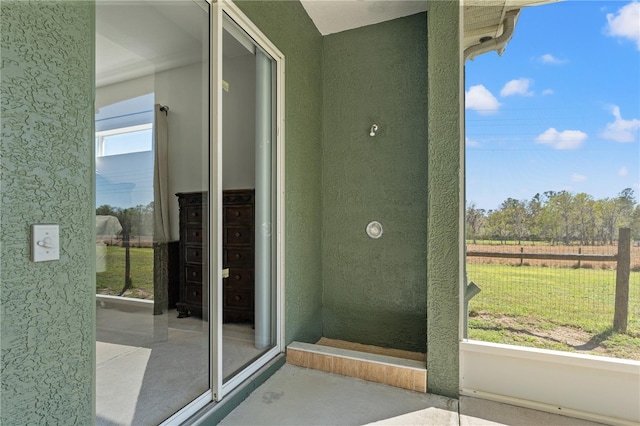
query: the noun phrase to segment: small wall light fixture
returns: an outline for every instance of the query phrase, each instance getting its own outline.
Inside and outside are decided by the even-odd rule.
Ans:
[[[369,135],[372,137],[376,136],[376,134],[379,128],[377,124],[373,124],[370,129],[370,131]]]
[[[367,235],[371,238],[376,239],[377,239],[381,237],[383,233],[383,229],[381,224],[380,223],[376,221],[372,221],[367,225],[366,230]]]

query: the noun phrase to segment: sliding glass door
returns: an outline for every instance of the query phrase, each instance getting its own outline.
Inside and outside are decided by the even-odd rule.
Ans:
[[[218,365],[220,373],[217,378],[220,397],[239,384],[266,362],[281,351],[280,338],[280,295],[282,284],[280,263],[282,247],[281,187],[283,171],[283,138],[281,121],[284,57],[254,25],[231,3],[223,1],[212,6],[218,14],[213,28],[218,26],[220,38],[213,45],[218,66],[213,68],[212,98],[217,100],[218,113],[212,117],[218,164],[219,214],[217,226],[221,235],[219,242],[221,281],[217,287],[219,304],[218,321]]]
[[[96,6],[96,264],[96,408],[98,425],[160,424],[197,398],[212,399],[210,372],[209,268],[206,261],[209,244],[208,232],[209,154],[209,4],[203,1],[149,1],[123,2],[99,1]]]
[[[96,355],[96,423],[121,425],[179,423],[207,404],[218,401],[281,351],[282,223],[283,130],[281,124],[284,58],[233,4],[226,1],[100,1],[96,4]]]

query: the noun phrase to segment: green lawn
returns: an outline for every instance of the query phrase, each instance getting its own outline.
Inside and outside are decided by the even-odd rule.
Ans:
[[[640,272],[631,272],[628,332],[624,334],[615,333],[611,330],[614,313],[615,283],[615,270],[560,268],[467,263],[468,279],[476,283],[482,290],[469,304],[469,339],[569,351],[580,351],[598,355],[640,359]]]
[[[130,248],[130,255],[131,274],[132,284],[132,289],[123,296],[145,299],[153,299],[153,248]],[[125,279],[125,248],[114,246],[108,246],[106,249],[106,271],[96,274],[96,294],[118,295],[124,287]]]

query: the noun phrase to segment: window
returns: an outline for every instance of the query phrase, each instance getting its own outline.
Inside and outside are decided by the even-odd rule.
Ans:
[[[152,123],[151,123],[96,132],[96,156],[100,157],[107,156],[149,151],[152,151]]]

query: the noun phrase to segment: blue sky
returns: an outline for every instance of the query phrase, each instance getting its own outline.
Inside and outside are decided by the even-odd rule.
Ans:
[[[514,35],[501,57],[493,51],[466,62],[466,204],[474,203],[478,208],[495,209],[508,197],[528,201],[538,192],[567,190],[573,193],[585,192],[597,199],[614,197],[625,188],[634,188],[636,201],[640,201],[640,2],[636,1],[568,1],[527,8],[521,12]]]

